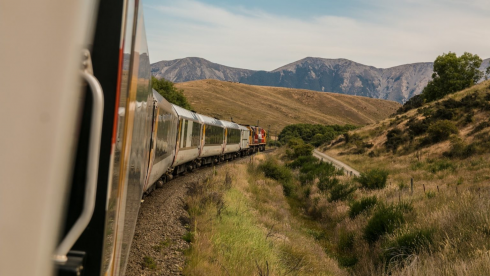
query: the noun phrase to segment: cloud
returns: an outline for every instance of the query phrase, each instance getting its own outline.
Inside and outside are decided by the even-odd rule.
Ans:
[[[251,69],[271,70],[286,64],[308,56],[328,58],[345,58],[369,65],[380,67],[389,67],[407,63],[426,61],[433,61],[437,55],[450,51],[460,54],[466,51],[479,55],[483,58],[490,57],[490,36],[487,30],[490,21],[488,5],[480,0],[425,1],[421,0],[408,0],[402,1],[376,0],[369,11],[357,10],[350,16],[337,16],[327,15],[306,19],[293,18],[240,7],[230,10],[191,0],[171,1],[163,0],[161,4],[144,6],[151,62],[194,56],[200,57],[229,66]]]

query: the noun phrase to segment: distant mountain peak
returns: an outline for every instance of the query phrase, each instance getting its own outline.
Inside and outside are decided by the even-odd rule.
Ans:
[[[195,57],[188,57],[184,58],[167,61],[162,61],[151,64],[152,75],[158,78],[164,78],[173,82],[183,82],[204,79],[213,79],[238,82],[240,78],[248,76],[254,73],[256,71],[250,70],[230,67],[211,62],[203,58]]]
[[[433,71],[433,62],[423,62],[401,65],[389,68],[378,68],[366,65],[344,58],[331,59],[316,57],[307,57],[283,66],[271,71],[257,71],[230,67],[218,64],[199,57],[188,57],[186,58],[159,62],[152,64],[152,74],[158,78],[164,78],[174,82],[183,82],[204,79],[213,79],[245,83],[254,85],[296,88],[361,96],[396,101],[402,104],[415,95],[420,94],[431,78]],[[485,59],[482,64],[480,70],[485,70],[489,65],[490,59]]]

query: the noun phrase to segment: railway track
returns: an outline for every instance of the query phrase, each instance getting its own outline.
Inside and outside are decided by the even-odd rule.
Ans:
[[[135,232],[130,251],[126,275],[181,275],[182,268],[185,264],[185,257],[183,253],[190,246],[181,237],[188,231],[189,219],[187,211],[185,210],[184,201],[189,184],[204,178],[213,172],[214,166],[204,166],[183,175],[176,177],[172,180],[164,184],[162,188],[157,189],[148,195],[144,196],[138,216]],[[145,258],[151,258],[156,265],[156,269],[149,269],[144,266]],[[248,157],[253,156],[249,155],[228,162],[246,162]],[[270,153],[276,150],[276,148],[272,148],[259,153]],[[218,168],[226,164],[226,162],[221,162],[214,167]]]

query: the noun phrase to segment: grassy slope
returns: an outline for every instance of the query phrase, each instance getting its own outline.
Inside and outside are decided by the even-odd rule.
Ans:
[[[257,86],[213,80],[201,80],[175,84],[179,89],[183,89],[185,95],[196,111],[203,114],[228,120],[232,117],[235,122],[246,124],[255,124],[260,119],[260,125],[264,126],[271,125],[271,133],[278,133],[286,125],[297,123],[346,124],[363,125],[376,122],[393,113],[400,105],[395,102],[369,98],[330,93],[325,93],[306,90],[273,87]]]
[[[489,126],[475,133],[471,133],[475,128],[490,117],[490,111],[482,108],[474,108],[470,110],[460,111],[460,117],[452,120],[459,129],[459,134],[453,136],[448,140],[423,147],[415,146],[426,136],[416,137],[412,145],[408,142],[404,143],[395,155],[385,149],[386,135],[389,130],[397,127],[407,133],[406,123],[412,118],[424,119],[424,115],[414,109],[406,113],[351,132],[359,134],[364,142],[374,144],[373,148],[367,150],[362,154],[352,154],[359,146],[342,142],[324,149],[326,153],[350,165],[361,172],[376,168],[381,168],[389,171],[388,186],[384,189],[377,191],[356,191],[356,197],[375,195],[380,199],[387,202],[397,202],[401,199],[413,202],[415,216],[409,218],[406,224],[392,234],[385,237],[371,249],[359,249],[358,254],[370,252],[382,252],[383,245],[395,241],[405,233],[413,232],[417,229],[429,229],[435,234],[429,252],[423,251],[410,257],[405,268],[395,268],[392,275],[490,275],[490,161],[490,150],[487,143],[490,139]],[[458,139],[467,145],[474,143],[477,152],[466,158],[446,158],[443,153],[451,150],[452,144]],[[490,80],[446,97],[438,102],[452,98],[459,101],[465,96],[476,93],[482,98],[490,92]],[[339,223],[337,227],[349,229],[360,234],[370,214],[365,214],[353,220],[345,219]],[[366,260],[358,265],[367,267],[358,269],[359,274],[369,275],[369,265]],[[425,106],[435,110],[442,108],[436,102]],[[410,192],[410,178],[414,178],[415,188],[412,196]],[[467,114],[473,112],[472,121],[465,124]],[[368,157],[372,150],[377,157]],[[355,240],[360,241],[361,237],[357,236]],[[347,201],[343,205],[347,208]]]
[[[186,201],[192,221],[191,232],[193,236],[191,248],[187,253],[187,265],[184,271],[184,275],[345,275],[311,235],[305,232],[304,225],[297,217],[291,214],[291,209],[286,198],[283,194],[281,183],[266,178],[254,169],[264,156],[259,154],[254,159],[254,166],[245,163],[225,165],[217,168],[216,174],[191,189]]]

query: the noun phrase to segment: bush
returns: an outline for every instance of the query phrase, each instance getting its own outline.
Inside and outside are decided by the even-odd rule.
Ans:
[[[394,205],[380,205],[373,215],[369,220],[363,232],[363,238],[370,244],[374,243],[383,235],[387,233],[392,233],[397,227],[405,222],[402,210]]]
[[[420,95],[416,95],[409,99],[405,104],[396,111],[396,114],[401,114],[413,109],[423,106],[424,102],[424,98],[419,94]]]
[[[152,85],[153,90],[154,89],[169,102],[179,106],[186,109],[191,110],[192,108],[190,104],[187,100],[183,93],[183,89],[177,89],[172,82],[168,81],[164,79],[158,79],[153,76],[151,81]]]
[[[452,158],[458,157],[456,158],[466,158],[474,154],[477,150],[475,144],[472,144],[468,145],[459,139],[454,141],[453,141],[451,145],[451,149],[448,151],[443,153],[444,156]]]
[[[275,161],[270,158],[262,162],[258,167],[258,169],[264,172],[265,176],[274,179],[278,181],[282,184],[284,193],[287,196],[291,196],[293,189],[293,185],[292,183],[293,179],[293,175],[291,171],[286,167],[279,164]]]
[[[312,145],[308,144],[302,144],[304,145],[299,145],[294,147],[293,157],[295,158],[303,156],[312,156],[312,151],[313,153],[314,148]]]
[[[433,162],[428,165],[427,170],[432,173],[436,173],[440,171],[447,170],[449,170],[454,171],[456,168],[454,164],[450,161],[445,159],[441,159]]]
[[[390,150],[394,153],[396,153],[398,147],[408,141],[408,137],[404,134],[402,130],[397,128],[395,128],[387,132],[386,138],[387,136],[387,140],[385,143],[385,147],[389,150]]]
[[[374,207],[377,203],[377,199],[375,195],[371,197],[367,197],[363,198],[359,201],[355,201],[350,204],[349,215],[350,218],[353,219],[363,212]]]
[[[293,124],[285,127],[281,132],[278,137],[280,142],[285,143],[294,138],[299,138],[308,143],[314,144],[315,146],[319,146],[324,143],[328,142],[332,140],[337,136],[345,132],[356,128],[355,126],[349,125],[331,125],[309,124]]]
[[[340,185],[340,181],[337,178],[333,177],[322,177],[318,183],[317,186],[320,191],[324,192],[338,185]]]
[[[354,186],[347,183],[343,184],[339,183],[335,185],[330,189],[330,196],[328,200],[329,202],[340,201],[346,200],[357,188]]]
[[[404,260],[411,255],[416,254],[429,249],[433,242],[433,235],[434,231],[430,229],[425,229],[421,230],[413,230],[406,233],[400,235],[393,241],[385,245],[385,249],[383,255],[387,263],[398,263]]]
[[[427,131],[429,135],[429,139],[433,142],[438,142],[446,140],[450,137],[451,134],[458,134],[459,132],[457,128],[454,123],[448,120],[443,120],[433,123],[435,124],[430,125]]]
[[[311,156],[301,156],[299,157],[289,164],[288,163],[288,167],[293,168],[293,169],[300,168],[306,165],[307,164],[314,164],[319,162],[319,161],[316,157],[309,155]]]
[[[388,173],[386,170],[378,169],[374,169],[365,173],[361,173],[359,177],[356,178],[356,181],[360,183],[363,188],[368,189],[380,189],[385,188],[388,175]]]
[[[408,121],[407,126],[411,136],[417,136],[422,135],[426,133],[429,126],[429,124],[427,120],[418,120],[413,118]]]

